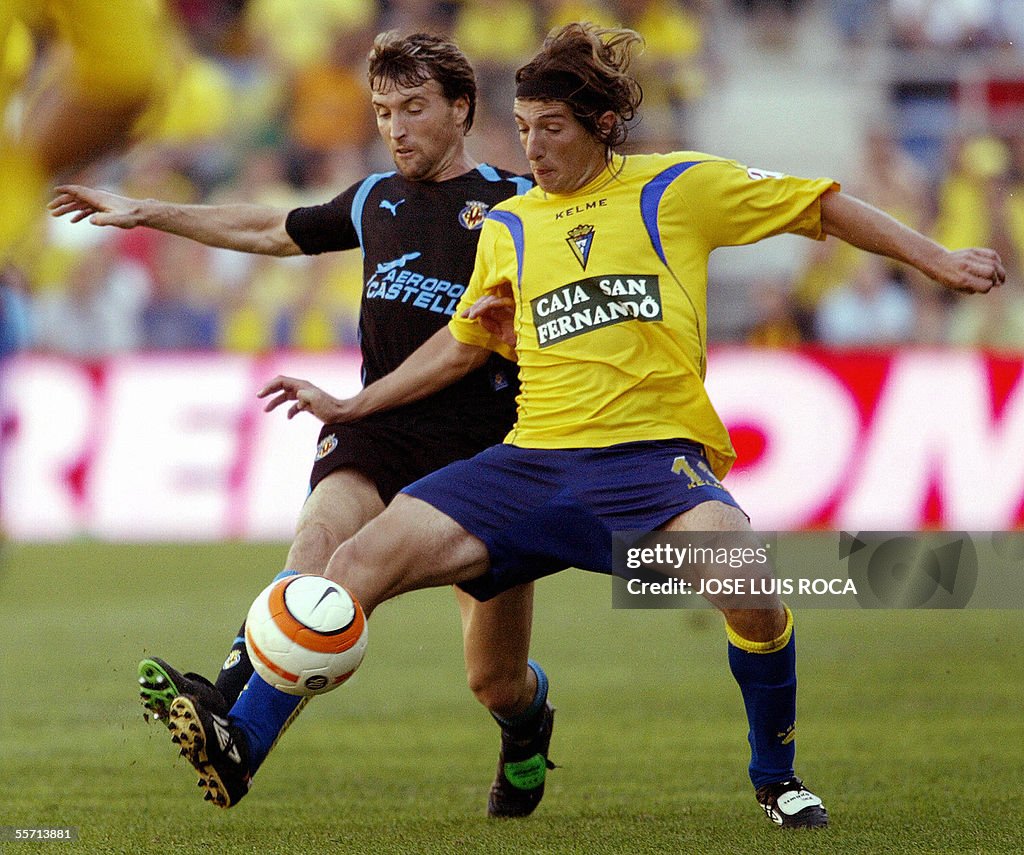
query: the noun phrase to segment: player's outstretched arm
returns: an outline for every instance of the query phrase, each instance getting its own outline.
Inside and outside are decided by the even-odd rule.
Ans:
[[[839,238],[861,249],[886,256],[911,265],[933,280],[952,290],[970,293],[985,293],[1005,282],[1006,272],[998,253],[989,248],[974,248],[951,251],[878,209],[848,194],[833,190],[825,193],[821,199],[822,226],[825,233]]]
[[[326,425],[352,422],[377,412],[390,409],[427,397],[461,378],[484,363],[491,352],[485,348],[458,342],[445,327],[438,331],[391,373],[366,387],[353,398],[337,399],[307,381],[280,375],[272,380],[257,393],[258,398],[270,398],[264,409],[269,412],[290,401],[294,402],[287,413],[289,419],[301,412],[310,412]]]
[[[137,199],[121,196],[107,191],[76,185],[62,185],[55,188],[55,195],[47,206],[54,217],[70,215],[72,223],[87,219],[96,226],[112,226],[127,229],[144,226],[184,237],[215,247],[275,256],[299,255],[301,251],[285,230],[286,211],[268,206],[240,204],[226,205],[183,205],[151,199]]]

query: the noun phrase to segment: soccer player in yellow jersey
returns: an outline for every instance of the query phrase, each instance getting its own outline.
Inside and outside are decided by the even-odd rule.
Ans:
[[[279,376],[262,391],[270,409],[294,400],[288,416],[307,410],[326,422],[351,420],[425,395],[462,375],[495,351],[518,358],[521,382],[517,423],[503,443],[407,486],[384,512],[336,550],[326,573],[355,594],[367,613],[392,596],[423,587],[454,583],[483,601],[523,581],[569,566],[610,573],[614,531],[750,532],[750,522],[721,482],[735,457],[729,438],[705,391],[707,259],[717,246],[751,243],[784,231],[823,240],[828,234],[916,267],[947,289],[985,293],[1006,278],[1000,257],[988,248],[951,252],[846,193],[829,179],[808,180],[759,171],[700,152],[620,157],[613,150],[623,142],[641,96],[627,70],[631,52],[640,40],[636,33],[573,23],[551,34],[538,55],[516,73],[515,120],[538,187],[493,207],[482,230],[473,277],[457,316],[397,370],[343,402],[304,381]],[[750,775],[757,800],[770,820],[783,828],[824,827],[829,821],[823,803],[795,774],[795,643],[792,614],[775,595],[761,597],[756,608],[733,596],[708,597],[726,618],[729,666],[741,690],[749,723]]]
[[[130,139],[132,128],[170,78],[171,61],[161,3],[150,0],[4,0],[0,5],[0,121],[0,155],[0,263],[9,255],[40,213],[51,178],[83,166],[98,156],[125,146]],[[23,99],[16,121],[5,114],[17,95]]]

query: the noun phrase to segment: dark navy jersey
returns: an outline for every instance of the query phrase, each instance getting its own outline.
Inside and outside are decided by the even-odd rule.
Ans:
[[[362,247],[364,261],[364,282],[359,323],[364,386],[391,372],[450,319],[471,277],[480,229],[487,212],[496,203],[531,188],[533,181],[484,164],[462,175],[442,182],[409,181],[396,172],[373,174],[325,204],[291,210],[286,221],[286,231],[304,253],[311,254]],[[435,395],[408,407],[418,413],[443,416],[447,412],[460,418],[479,416],[504,418],[511,427],[517,383],[515,365],[494,354],[486,365]]]

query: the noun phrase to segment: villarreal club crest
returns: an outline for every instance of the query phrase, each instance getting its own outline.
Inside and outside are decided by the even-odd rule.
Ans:
[[[461,225],[465,228],[471,230],[477,230],[481,228],[484,220],[489,210],[489,206],[485,202],[471,200],[467,200],[465,207],[459,212],[459,220]]]

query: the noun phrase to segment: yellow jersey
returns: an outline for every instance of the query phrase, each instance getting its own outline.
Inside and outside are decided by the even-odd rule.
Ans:
[[[839,185],[830,179],[805,179],[750,169],[732,161],[697,152],[677,152],[669,154],[614,156],[605,172],[578,191],[567,195],[548,194],[539,187],[494,206],[483,225],[472,279],[449,328],[456,340],[493,349],[519,362],[518,421],[504,441],[520,447],[547,449],[601,447],[633,441],[680,438],[702,443],[716,477],[724,477],[736,456],[729,438],[704,389],[707,347],[707,263],[710,252],[720,246],[748,244],[779,233],[796,233],[822,240],[819,198]],[[515,296],[516,353],[477,323],[461,317],[462,309],[508,282]]]

